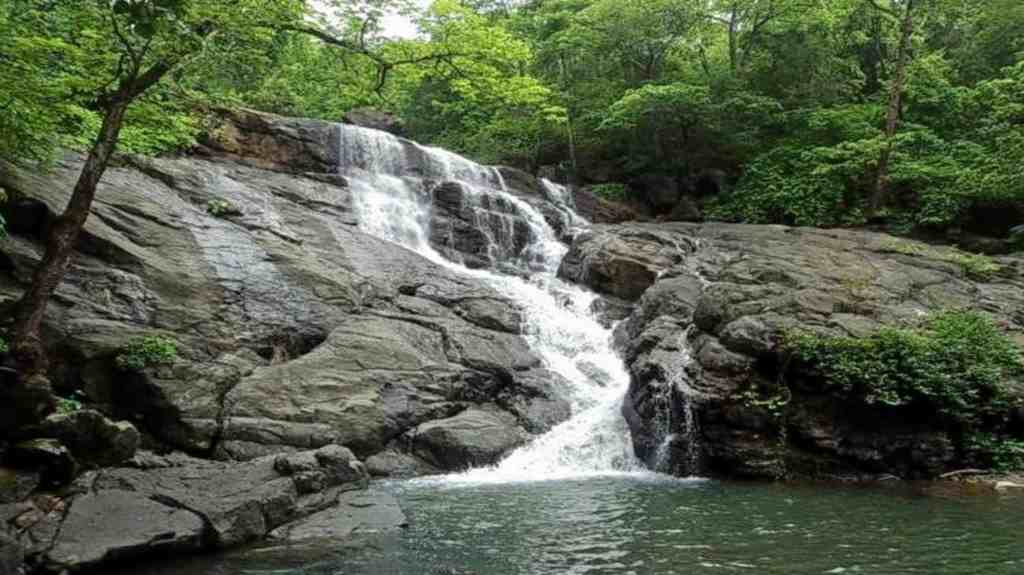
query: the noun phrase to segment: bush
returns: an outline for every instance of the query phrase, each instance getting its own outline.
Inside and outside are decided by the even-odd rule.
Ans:
[[[225,200],[217,199],[208,201],[206,209],[209,214],[215,217],[221,218],[226,217],[240,215],[242,214],[241,210]]]
[[[9,347],[5,339],[1,337],[0,338],[0,355],[4,355],[8,353],[9,349]]]
[[[625,201],[628,196],[628,192],[627,188],[624,184],[616,183],[610,183],[606,184],[600,184],[589,187],[589,191],[601,199],[612,201]]]
[[[169,339],[161,336],[149,336],[128,344],[116,359],[117,366],[123,370],[140,371],[150,367],[172,363],[178,356],[176,343]]]
[[[1007,472],[1024,470],[1024,441],[1009,439],[986,433],[979,433],[971,436],[967,443],[967,449],[979,463],[998,471]]]
[[[56,412],[59,414],[64,415],[76,412],[82,409],[82,404],[78,399],[72,398],[66,398],[58,397],[56,403]]]
[[[952,311],[934,315],[919,328],[885,328],[870,337],[861,338],[797,335],[789,338],[788,345],[794,358],[810,367],[820,378],[825,389],[836,390],[848,397],[860,399],[869,404],[900,406],[915,404],[929,407],[952,419],[967,424],[978,423],[983,415],[1004,411],[1010,405],[1005,383],[1024,375],[1024,363],[1017,345],[985,316],[970,311]]]

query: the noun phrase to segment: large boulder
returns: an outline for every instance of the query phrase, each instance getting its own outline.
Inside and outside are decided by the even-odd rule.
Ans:
[[[51,415],[39,425],[20,431],[24,435],[58,440],[67,447],[78,463],[88,467],[111,466],[126,462],[133,457],[140,444],[140,434],[131,423],[112,421],[96,411],[87,409],[65,413],[57,413]]]
[[[440,468],[447,469],[464,469],[496,463],[503,454],[525,442],[526,434],[517,426],[514,417],[500,412],[478,409],[469,409],[453,417],[423,424],[409,434],[415,453]]]
[[[866,476],[890,473],[905,477],[931,477],[970,462],[954,422],[906,409],[864,404],[787,379],[782,343],[794,331],[862,338],[885,326],[913,325],[932,312],[950,309],[973,309],[989,314],[1020,341],[1024,341],[1024,283],[1020,258],[1000,259],[1001,273],[979,280],[954,251],[867,232],[714,224],[629,224],[597,227],[578,238],[561,272],[603,293],[627,296],[636,302],[636,309],[615,333],[633,378],[624,408],[638,455],[649,463],[680,474],[703,473],[750,477],[821,476]],[[763,391],[783,389],[777,397]]]
[[[59,573],[62,569],[79,570],[128,559],[230,547],[257,540],[291,521],[299,520],[336,505],[341,493],[366,488],[367,471],[348,449],[332,445],[316,450],[260,459],[245,463],[220,463],[182,457],[151,459],[151,469],[125,468],[91,472],[78,480],[74,494],[53,511],[29,507],[14,520],[24,544],[28,542],[33,561]],[[360,520],[339,518],[337,522],[358,525]]]
[[[395,497],[387,492],[374,490],[375,491],[355,491],[341,494],[337,506],[315,514],[305,519],[286,525],[271,532],[270,537],[288,544],[328,539],[332,540],[345,539],[357,533],[361,535],[394,531],[407,526],[408,522]]]

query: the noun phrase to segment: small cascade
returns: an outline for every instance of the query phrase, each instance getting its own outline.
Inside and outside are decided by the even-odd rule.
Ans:
[[[649,432],[651,437],[650,446],[657,445],[647,456],[649,466],[656,471],[681,475],[696,475],[700,470],[700,447],[698,423],[695,411],[696,392],[689,386],[690,378],[687,369],[693,362],[689,340],[690,330],[686,330],[678,339],[665,349],[656,350],[651,353],[664,355],[660,364],[669,367],[660,379],[649,383],[650,396],[647,401],[651,415]]]
[[[568,250],[537,208],[508,190],[499,172],[443,150],[421,146],[378,131],[350,126],[340,126],[339,169],[347,178],[356,197],[354,204],[363,231],[401,245],[462,274],[476,278],[518,303],[524,314],[525,340],[548,368],[562,376],[568,384],[562,391],[572,407],[572,418],[512,453],[496,466],[445,477],[444,482],[500,482],[541,480],[618,473],[646,473],[634,456],[629,431],[620,410],[630,379],[624,364],[613,349],[611,330],[601,325],[590,311],[597,295],[556,278],[559,263]],[[432,222],[436,224],[443,209],[466,217],[476,232],[487,239],[486,255],[492,266],[465,267],[458,251],[441,253],[431,242]],[[542,184],[551,202],[565,212],[566,222],[573,227],[586,225],[573,211],[571,195],[565,188],[546,181]],[[439,239],[454,243],[453,230],[446,231]]]

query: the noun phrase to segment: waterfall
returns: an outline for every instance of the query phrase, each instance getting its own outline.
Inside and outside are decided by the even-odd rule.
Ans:
[[[483,282],[518,304],[524,312],[525,340],[548,368],[565,378],[569,385],[562,391],[573,409],[570,419],[518,449],[496,465],[444,477],[445,482],[506,482],[646,472],[634,455],[628,428],[621,414],[622,401],[629,385],[629,374],[613,348],[611,330],[602,326],[589,310],[597,295],[557,278],[557,268],[568,250],[536,207],[507,190],[498,169],[481,166],[448,151],[422,146],[378,131],[351,126],[340,126],[339,169],[349,180],[360,227],[365,232],[406,247],[443,266]],[[473,223],[486,233],[491,269],[472,269],[444,257],[430,244],[432,211],[436,208],[430,189],[441,182],[457,182],[465,192],[461,204],[474,212]],[[544,195],[563,215],[565,224],[575,228],[586,224],[572,209],[570,193],[563,187],[543,181]],[[520,251],[508,240],[516,236],[514,217],[528,226],[526,248]]]

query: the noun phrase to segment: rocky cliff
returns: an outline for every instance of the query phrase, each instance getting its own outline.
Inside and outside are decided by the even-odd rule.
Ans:
[[[576,240],[559,273],[607,295],[624,321],[616,332],[633,380],[624,408],[639,456],[676,473],[758,477],[874,477],[889,473],[905,478],[931,478],[950,470],[976,465],[958,420],[921,405],[890,406],[847,398],[788,368],[785,340],[790,333],[806,333],[824,337],[869,337],[883,327],[915,326],[931,314],[946,310],[975,310],[991,318],[1019,344],[1024,342],[1024,259],[979,260],[950,248],[927,245],[869,232],[712,224],[633,224],[596,226]],[[1002,381],[1011,397],[991,425],[1000,433],[1024,434],[1024,389],[1019,380]]]
[[[257,519],[231,519],[255,524],[238,540],[250,540],[324,505],[337,481],[300,481],[274,463],[283,453],[305,458],[343,444],[359,467],[376,476],[426,474],[487,464],[568,416],[568,404],[558,396],[558,377],[544,369],[523,340],[519,310],[507,298],[414,253],[361,232],[356,225],[349,181],[337,175],[338,125],[246,113],[231,114],[201,147],[188,156],[156,159],[124,158],[106,173],[73,264],[49,308],[44,331],[53,361],[52,380],[58,394],[138,428],[144,449],[228,462],[223,469],[195,461],[182,465],[196,476],[242,473],[239,489],[265,509],[240,504]],[[208,540],[224,542],[211,515],[181,500],[188,487],[149,488],[153,479],[118,477],[89,484],[56,503],[2,508],[32,557],[51,565],[90,564],[160,546],[205,547]],[[46,169],[0,163],[0,184],[11,199],[4,209],[11,235],[0,240],[0,317],[7,317],[41,256],[43,235],[68,198],[83,158],[70,152]],[[58,538],[85,508],[99,505],[110,489],[136,493],[106,519],[114,526],[121,516],[168,517],[174,536],[139,531],[131,542],[117,539],[136,530],[128,524],[95,540],[65,542]],[[130,343],[158,335],[175,344],[178,357],[171,363],[134,371],[120,368],[115,359]],[[438,247],[473,259],[482,252],[454,197],[451,213],[437,213],[438,221],[462,231],[438,237]],[[126,441],[107,433],[100,445],[52,445],[68,476],[96,466],[89,455]],[[4,484],[6,504],[27,493]],[[60,434],[35,429],[24,434],[62,440]],[[139,443],[138,433],[125,453],[104,465],[123,461]],[[46,478],[18,473],[31,487]],[[13,457],[19,438],[11,437],[6,459]],[[314,505],[295,495],[318,494]],[[267,496],[260,484],[281,485]],[[541,190],[525,189],[523,196],[541,195]]]
[[[0,563],[30,562],[54,570],[83,567],[164,551],[220,548],[267,537],[353,530],[319,513],[375,477],[433,474],[489,464],[570,416],[561,377],[546,368],[524,338],[524,315],[515,302],[471,276],[360,230],[356,214],[360,183],[339,175],[338,159],[367,151],[346,149],[339,125],[237,111],[187,156],[150,159],[124,157],[105,176],[72,267],[49,308],[45,326],[56,392],[83,404],[83,409],[6,437],[0,454],[7,464],[32,468],[0,471]],[[530,229],[515,201],[535,206],[560,239],[572,245],[559,273],[604,295],[594,309],[615,332],[633,382],[623,406],[637,454],[654,468],[675,473],[774,478],[797,476],[874,476],[929,477],[971,462],[962,436],[947,418],[911,409],[858,403],[811,385],[789,370],[782,340],[794,331],[865,338],[884,326],[911,325],[938,309],[973,309],[989,315],[1019,341],[1024,330],[1024,261],[1006,257],[979,276],[961,253],[866,232],[807,230],[767,226],[620,223],[630,212],[579,192],[574,203],[585,218],[602,223],[583,230],[559,204],[561,191],[516,170],[487,171],[507,185],[514,196],[481,196],[432,172],[416,143],[391,139],[431,202],[428,242],[432,249],[473,269],[526,260],[515,273],[527,273]],[[3,208],[12,235],[0,240],[0,318],[8,317],[42,253],[41,240],[68,196],[83,159],[69,152],[48,169],[0,163],[0,183],[12,200]],[[128,370],[116,360],[132,343],[156,335],[174,343],[178,355],[170,363]],[[1024,411],[1009,405],[997,431],[1024,433]],[[39,488],[55,495],[27,497]]]

